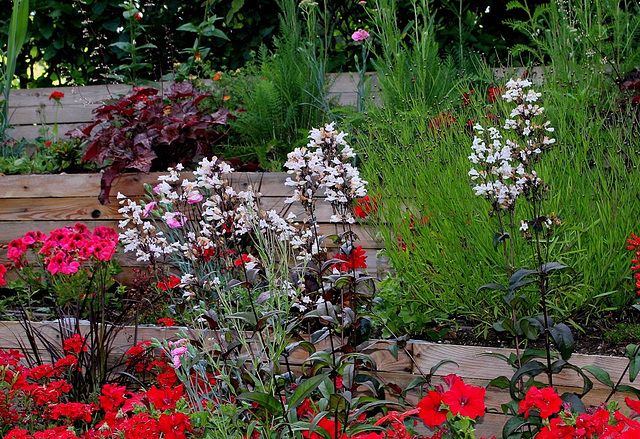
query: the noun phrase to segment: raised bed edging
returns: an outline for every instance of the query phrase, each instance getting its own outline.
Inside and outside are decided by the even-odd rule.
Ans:
[[[373,356],[377,366],[376,377],[387,384],[392,382],[404,388],[417,377],[421,376],[420,371],[427,373],[442,360],[452,360],[457,364],[449,363],[441,366],[434,375],[435,380],[452,373],[464,378],[465,382],[476,385],[485,385],[492,379],[502,375],[511,377],[513,369],[497,357],[486,354],[499,354],[508,355],[514,352],[513,349],[455,345],[416,341],[408,341],[404,350],[400,349],[397,360],[388,349],[392,342],[384,340],[373,340],[364,352]],[[500,437],[503,425],[508,418],[502,414],[501,404],[511,401],[508,391],[490,387],[486,393],[485,400],[489,411],[477,426],[477,437]],[[117,334],[114,344],[114,354],[122,354],[135,343],[147,339],[175,339],[180,328],[189,333],[188,328],[144,327],[126,327]],[[577,354],[571,357],[571,363],[581,367],[592,365],[600,367],[609,373],[613,381],[617,382],[625,369],[628,362],[627,358],[610,356]],[[20,349],[20,344],[28,345],[23,329],[19,322],[0,322],[0,347],[5,348]],[[554,385],[561,391],[575,391],[582,387],[582,382],[577,372],[568,370],[554,377]],[[594,379],[594,388],[583,399],[586,405],[597,406],[605,400],[609,393],[608,388]],[[57,322],[43,322],[33,324],[51,340],[60,341]],[[304,349],[296,349],[289,358],[290,365],[301,367],[308,354]],[[624,412],[624,397],[632,395],[620,393],[615,395],[612,399],[619,402]],[[409,404],[416,404],[419,398],[415,392],[408,396]],[[316,345],[316,349],[323,349],[329,345],[327,341]],[[631,385],[627,375],[622,379],[621,384]],[[87,331],[86,324],[80,331]],[[538,377],[543,382],[544,377]]]
[[[100,191],[100,174],[10,175],[0,175],[0,244],[8,244],[11,240],[20,238],[30,230],[39,230],[46,234],[55,229],[81,222],[92,228],[99,226],[108,226],[118,230],[118,222],[123,218],[118,212],[120,206],[116,197],[119,192],[133,199],[139,199],[145,197],[143,184],[155,185],[159,176],[167,173],[127,173],[120,177],[113,186],[110,199],[111,204],[101,205],[97,198]],[[274,209],[278,212],[287,207],[287,212],[298,214],[300,218],[304,217],[302,208],[292,205],[283,205],[284,198],[292,195],[292,188],[284,186],[288,173],[251,173],[239,172],[231,174],[230,180],[237,190],[244,190],[250,185],[261,194],[261,207],[266,210]],[[354,230],[360,238],[358,242],[367,253],[368,270],[373,273],[387,269],[386,261],[378,258],[376,253],[380,246],[370,235],[364,227],[356,225]],[[324,234],[335,233],[335,226],[329,223],[331,209],[328,203],[321,202],[317,203],[317,214],[320,225],[320,232]],[[128,284],[132,275],[131,269],[140,265],[130,253],[119,255],[119,261],[124,270],[119,279]],[[0,263],[7,262],[4,252],[0,252]],[[184,173],[185,179],[190,174]]]

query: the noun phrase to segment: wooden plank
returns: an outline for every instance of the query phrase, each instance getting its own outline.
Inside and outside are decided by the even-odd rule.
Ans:
[[[498,348],[473,347],[423,342],[414,342],[413,352],[417,362],[422,370],[428,370],[442,360],[454,360],[459,366],[447,364],[438,369],[438,375],[446,375],[453,372],[464,378],[473,378],[490,380],[499,376],[506,376],[510,378],[513,374],[513,369],[504,361],[494,356],[486,354],[501,354],[507,356],[516,351],[512,349]],[[598,355],[586,355],[574,354],[569,362],[580,367],[591,365],[599,367],[607,371],[615,383],[622,374],[628,362],[626,358],[613,357]],[[572,387],[581,387],[583,381],[576,371],[566,370],[558,375],[560,382]],[[594,380],[594,388],[606,389],[603,384]],[[622,384],[631,384],[627,375],[622,379]],[[539,381],[545,382],[546,377],[538,376]]]
[[[96,197],[77,197],[73,198],[18,198],[6,199],[0,198],[0,221],[28,221],[51,220],[83,220],[87,219],[114,220],[119,220],[123,217],[118,211],[122,206],[115,199],[110,205],[101,205]],[[288,205],[284,204],[285,197],[267,197],[263,196],[260,200],[260,208],[264,210],[276,210],[281,216],[285,217],[290,213],[294,213],[301,222],[306,216],[304,209],[298,204]],[[316,214],[320,221],[327,222],[333,212],[330,204],[321,201],[317,205]],[[143,197],[131,197],[134,201],[144,199]]]
[[[46,131],[43,135],[43,126],[35,122],[29,125],[13,126],[7,130],[7,135],[15,139],[25,139],[29,141],[33,141],[39,137],[45,137],[48,139],[53,139],[52,129],[53,131],[53,125],[47,125],[44,127]],[[58,139],[66,139],[65,134],[78,126],[78,123],[70,123],[68,124],[58,124]]]
[[[100,173],[91,173],[89,174],[58,174],[0,175],[0,198],[39,198],[48,197],[57,198],[80,197],[97,197],[100,190]],[[284,184],[289,174],[281,172],[248,173],[244,171],[230,174],[229,180],[231,184],[237,191],[245,190],[251,185],[254,190],[273,197],[285,197],[292,195],[292,188],[285,186]],[[123,174],[117,178],[112,188],[110,201],[117,204],[116,198],[118,191],[130,197],[145,195],[143,184],[148,184],[152,186],[158,183],[158,177],[168,174],[164,172],[157,172],[146,174],[137,172]],[[192,178],[192,173],[184,172],[180,178]],[[321,193],[318,198],[323,198]]]
[[[14,127],[8,133],[13,137],[19,139],[23,138],[32,141],[41,135],[42,124],[49,128],[48,133],[50,134],[54,123],[58,122],[58,137],[64,137],[65,133],[77,126],[92,121],[92,111],[108,99],[114,99],[131,91],[132,85],[100,85],[64,87],[55,87],[36,89],[11,90],[9,102],[10,122]],[[329,99],[333,99],[340,105],[354,105],[357,99],[357,74],[342,73],[330,76],[331,85],[328,95]],[[62,108],[56,109],[49,97],[53,91],[63,92],[66,96],[61,99]],[[367,73],[371,78],[372,90],[376,90],[377,82],[373,73]],[[167,88],[173,83],[167,82],[157,87]],[[204,83],[212,84],[212,80]]]

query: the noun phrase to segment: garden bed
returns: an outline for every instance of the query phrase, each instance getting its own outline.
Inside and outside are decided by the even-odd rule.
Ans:
[[[418,341],[410,341],[399,351],[397,360],[388,349],[393,343],[386,340],[371,340],[364,347],[363,352],[372,356],[376,363],[375,375],[381,382],[394,383],[404,389],[415,379],[430,373],[431,369],[443,360],[454,361],[438,367],[433,377],[434,382],[451,373],[460,376],[467,383],[479,386],[484,385],[498,376],[512,377],[514,371],[508,364],[494,355],[507,355],[516,352],[512,349],[480,347]],[[131,326],[119,331],[113,345],[114,358],[125,353],[132,346],[138,342],[151,339],[168,340],[177,339],[176,334],[180,328],[190,333],[187,328],[142,326],[138,327]],[[478,437],[501,437],[502,427],[508,418],[502,414],[501,404],[510,402],[509,392],[495,387],[488,387],[485,400],[488,412],[477,426]],[[570,361],[578,367],[597,366],[608,372],[615,383],[624,374],[621,384],[631,384],[626,370],[627,358],[612,356],[575,354]],[[20,349],[29,343],[19,322],[0,322],[0,348]],[[554,385],[561,392],[579,392],[583,382],[577,372],[566,370],[562,373],[554,376]],[[609,388],[594,380],[594,388],[582,399],[587,406],[601,404],[609,394]],[[61,342],[58,322],[33,323],[33,327],[50,340]],[[301,370],[308,353],[302,349],[295,349],[289,359],[289,364],[296,370]],[[409,392],[407,399],[409,404],[416,404],[419,399],[417,392]],[[617,393],[611,398],[624,406],[624,398],[631,394]],[[315,345],[318,350],[328,348],[330,343],[326,340]],[[81,333],[89,332],[88,325],[80,325]],[[543,383],[545,378],[538,377]]]

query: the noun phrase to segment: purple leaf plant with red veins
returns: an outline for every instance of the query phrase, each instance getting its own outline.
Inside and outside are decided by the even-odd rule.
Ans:
[[[101,190],[98,198],[102,204],[109,204],[109,195],[113,181],[126,170],[135,170],[146,172],[165,170],[179,163],[191,163],[197,155],[213,156],[211,145],[219,141],[226,133],[227,120],[234,117],[226,108],[215,111],[205,104],[210,93],[198,91],[191,82],[174,83],[163,97],[158,89],[145,87],[138,88],[114,102],[101,106],[94,110],[95,117],[93,122],[70,131],[67,135],[71,137],[89,141],[89,145],[84,154],[83,161],[91,161],[103,166],[104,172],[101,179]]]

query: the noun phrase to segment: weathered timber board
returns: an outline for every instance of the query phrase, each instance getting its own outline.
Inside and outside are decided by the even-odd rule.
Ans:
[[[492,354],[508,355],[515,350],[502,348],[492,348],[469,346],[462,347],[457,345],[420,342],[414,342],[412,348],[414,357],[417,363],[423,371],[428,370],[442,360],[453,360],[459,365],[451,364],[446,364],[438,369],[438,375],[446,375],[453,372],[464,378],[473,378],[490,380],[499,376],[506,376],[510,378],[513,374],[513,369],[506,362]],[[589,365],[597,366],[607,371],[615,383],[620,378],[628,362],[625,358],[597,355],[586,355],[574,354],[569,361],[579,367]],[[558,382],[571,387],[582,387],[583,381],[576,371],[566,370],[559,374]],[[594,388],[606,389],[606,387],[589,375],[594,382]],[[622,380],[622,384],[631,384],[627,373]],[[546,378],[538,375],[537,379],[544,382]]]
[[[89,86],[60,87],[35,89],[10,90],[9,106],[10,122],[14,127],[8,132],[13,138],[32,140],[40,136],[43,128],[51,135],[54,123],[58,123],[58,137],[64,137],[65,133],[78,126],[92,121],[93,115],[93,110],[103,104],[105,100],[117,98],[131,91],[133,86],[127,85],[93,85]],[[340,105],[355,105],[357,98],[357,88],[358,76],[347,73],[330,75],[328,98],[335,101]],[[62,107],[56,106],[48,97],[55,91],[63,92],[65,96],[60,101]],[[171,82],[157,85],[166,89],[170,86]],[[372,89],[375,89],[376,80],[372,77]]]
[[[58,198],[81,197],[97,198],[100,190],[100,174],[95,174],[7,175],[0,175],[0,199],[21,198],[41,198],[45,197]],[[237,191],[244,190],[250,186],[266,196],[275,197],[286,197],[292,194],[291,188],[284,185],[285,180],[289,175],[285,173],[255,173],[237,172],[229,176],[230,182]],[[155,186],[158,182],[158,177],[167,174],[166,172],[146,173],[126,173],[116,179],[112,187],[110,200],[112,204],[117,204],[116,195],[120,192],[130,197],[145,196],[144,184]],[[186,172],[181,175],[183,179],[192,177],[191,173]]]

